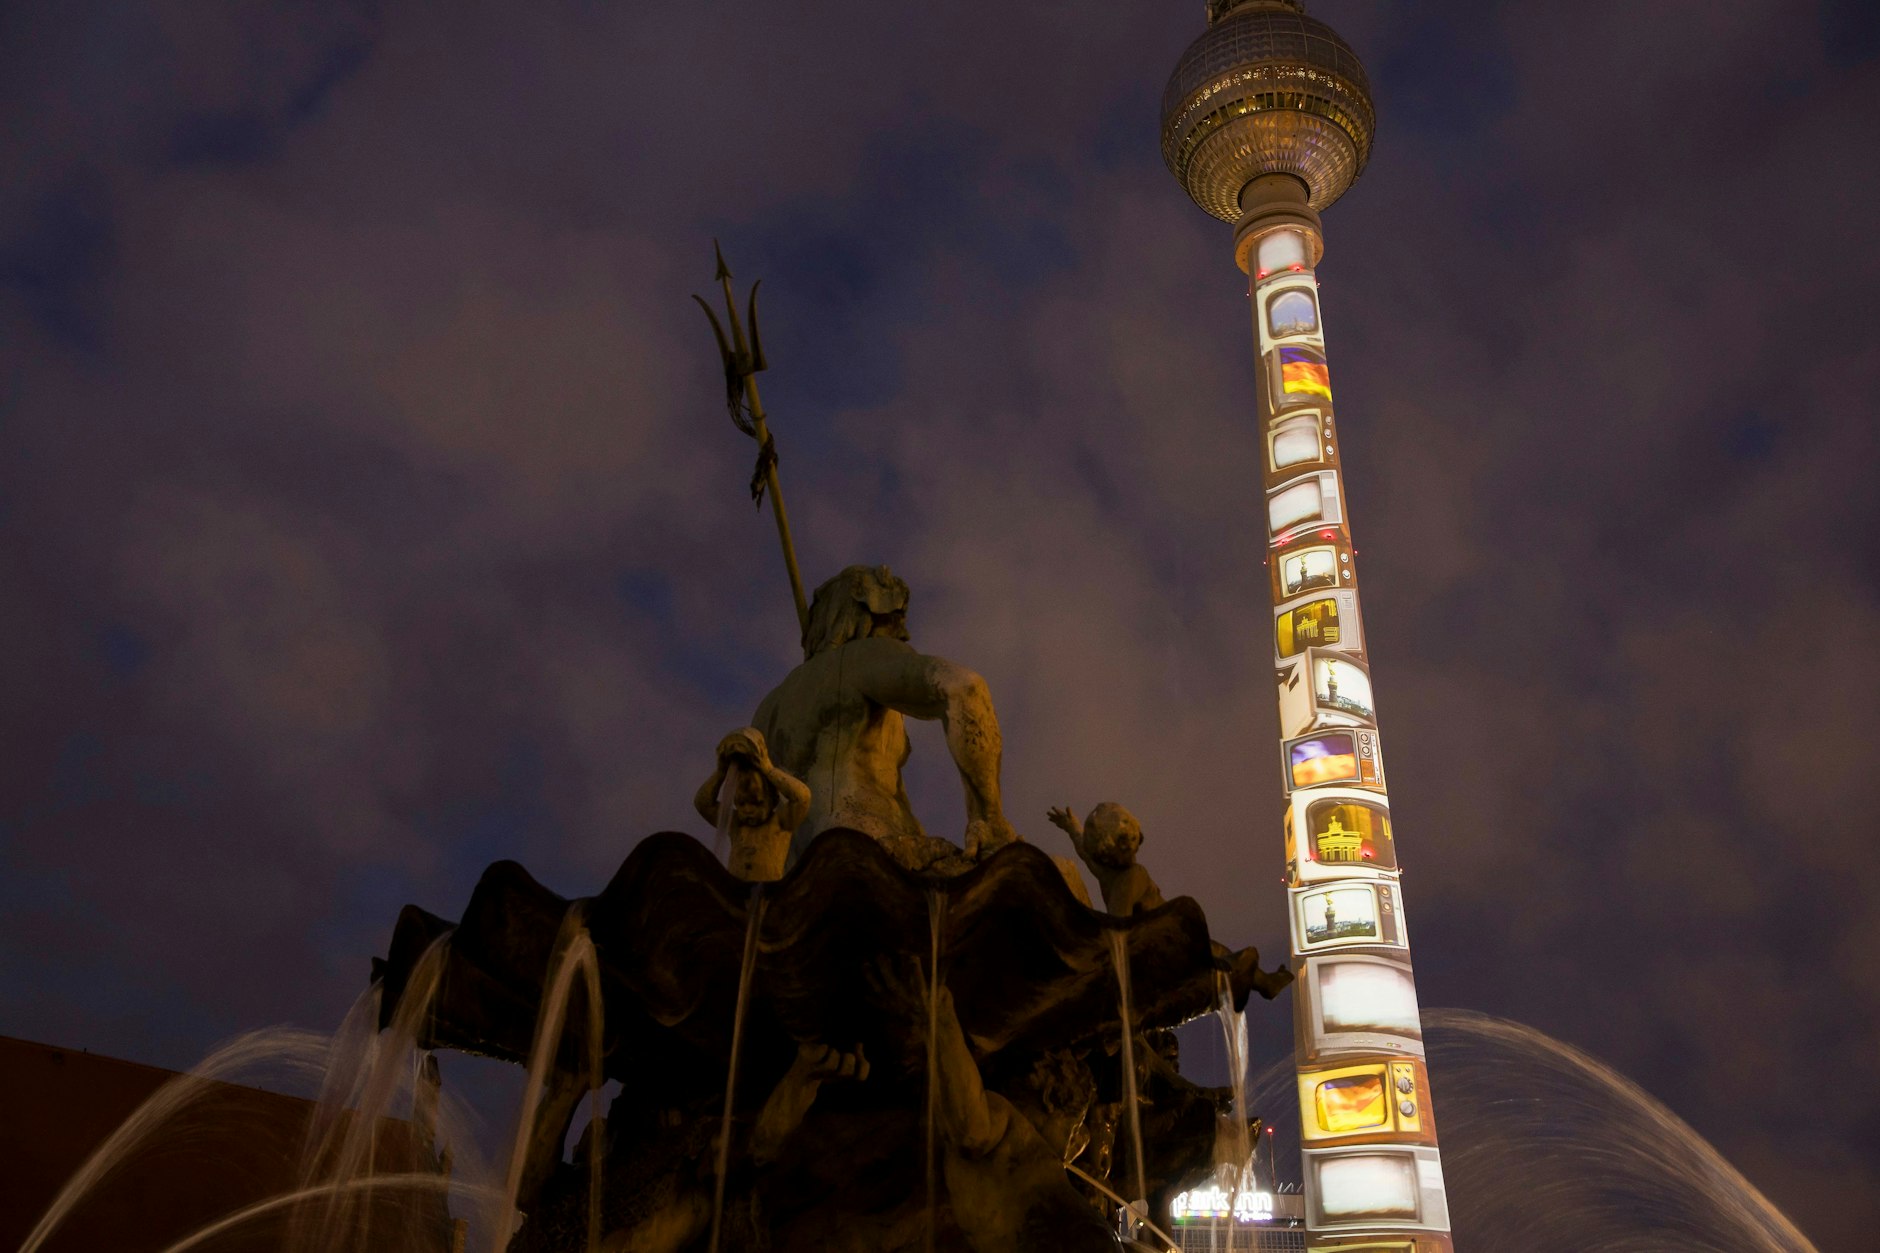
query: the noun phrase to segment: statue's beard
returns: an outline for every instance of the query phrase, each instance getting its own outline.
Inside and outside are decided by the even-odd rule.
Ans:
[[[871,614],[871,624],[869,635],[890,638],[907,642],[911,637],[906,625],[905,611],[897,611],[887,614]]]

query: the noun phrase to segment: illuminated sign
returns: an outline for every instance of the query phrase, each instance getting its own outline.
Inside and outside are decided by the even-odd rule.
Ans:
[[[1403,923],[1397,885],[1387,880],[1343,880],[1322,885],[1291,890],[1293,950],[1300,954],[1347,948],[1405,948],[1408,943]]]
[[[1271,1221],[1274,1216],[1274,1199],[1269,1193],[1242,1190],[1235,1196],[1216,1185],[1177,1194],[1171,1203],[1170,1214],[1174,1222],[1179,1224],[1203,1220],[1227,1218],[1231,1209],[1236,1222],[1246,1224]]]

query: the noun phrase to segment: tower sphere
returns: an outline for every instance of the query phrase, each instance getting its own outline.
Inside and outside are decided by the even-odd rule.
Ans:
[[[1184,53],[1167,86],[1163,101],[1162,148],[1166,163],[1198,206],[1230,224],[1241,216],[1240,193],[1248,183],[1264,174],[1289,173],[1305,183],[1311,209],[1320,211],[1336,201],[1360,174],[1369,156],[1376,121],[1367,79],[1357,55],[1330,27],[1306,15],[1298,0],[1209,0],[1209,28]]]

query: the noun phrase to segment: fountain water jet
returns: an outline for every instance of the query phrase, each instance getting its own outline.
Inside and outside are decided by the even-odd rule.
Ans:
[[[326,1183],[335,1185],[371,1176],[380,1128],[402,1088],[414,1078],[419,1037],[432,1010],[448,951],[448,936],[440,936],[427,947],[414,967],[388,1027],[377,1034],[359,1056],[363,1064],[354,1075],[333,1076],[332,1089],[347,1088],[346,1097],[357,1102],[348,1118],[344,1106],[316,1110],[315,1123],[324,1115],[328,1120],[317,1142],[309,1130],[310,1151],[303,1159],[301,1178],[310,1182],[330,1170]],[[289,1248],[323,1250],[336,1246],[339,1233],[350,1229],[355,1217],[356,1192],[340,1190],[333,1193],[338,1203],[324,1207],[316,1219],[298,1215],[290,1227]],[[368,1242],[371,1210],[364,1211],[360,1243]],[[339,1137],[336,1153],[332,1140]]]
[[[591,1090],[597,1091],[601,1080],[600,1058],[604,1024],[597,955],[579,902],[566,912],[547,972],[527,1068],[528,1076],[507,1171],[501,1220],[492,1227],[490,1253],[502,1253],[514,1232],[518,1216],[517,1206],[545,1086],[557,1062],[575,976],[584,975]],[[591,1113],[589,1149],[591,1163],[598,1163],[601,1154],[600,1113],[597,1099]],[[589,1253],[598,1247],[598,1187],[590,1197]],[[559,1139],[552,1150],[559,1154]]]
[[[1247,1177],[1252,1150],[1249,1140],[1250,1123],[1247,1102],[1247,1067],[1248,1045],[1245,1012],[1235,1010],[1233,993],[1228,976],[1223,972],[1217,972],[1215,978],[1218,1002],[1215,1013],[1222,1029],[1229,1084],[1232,1092],[1231,1135],[1228,1142],[1229,1160],[1233,1174],[1230,1189],[1230,1213],[1234,1209],[1239,1193],[1252,1188],[1252,1181]]]
[[[941,942],[946,910],[946,896],[931,887],[926,893],[930,938],[926,1016],[926,1078],[924,1123],[925,1181],[925,1250],[933,1253],[937,1238],[938,1175],[937,1140],[937,1123],[939,1104],[939,1078],[937,1054],[938,1006]]]
[[[1147,1189],[1135,1060],[1131,983],[1127,951],[1128,933],[1119,929],[1110,929],[1106,933],[1119,990],[1119,1012],[1121,1028],[1121,1049],[1124,1095],[1131,1136],[1132,1162],[1136,1197],[1129,1207],[1135,1220],[1143,1221],[1146,1213]],[[1138,1205],[1145,1207],[1139,1212]]]
[[[303,1206],[309,1200],[374,1190],[405,1189],[416,1191],[448,1191],[453,1185],[445,1176],[435,1174],[412,1172],[316,1184],[260,1201],[223,1217],[164,1248],[160,1253],[183,1253],[236,1227],[276,1211]]]
[[[716,1154],[711,1232],[709,1246],[711,1253],[719,1253],[732,1130],[736,1079],[750,991],[765,906],[764,883],[758,882],[751,885],[744,940],[733,1019],[733,1027],[727,1070],[724,1101]]]
[[[1608,1065],[1534,1028],[1471,1011],[1425,1009],[1421,1014],[1428,1065],[1442,1076],[1434,1115],[1441,1120],[1447,1190],[1457,1248],[1549,1253],[1816,1253],[1810,1240],[1701,1136],[1647,1092]],[[1289,1057],[1269,1066],[1249,1086],[1253,1107],[1276,1114],[1283,1140],[1297,1145],[1296,1081]]]
[[[213,1052],[192,1070],[162,1085],[97,1148],[64,1186],[19,1248],[18,1253],[36,1253],[76,1206],[161,1129],[233,1077],[264,1061],[285,1064],[309,1080],[320,1075],[320,1061],[327,1051],[327,1039],[315,1033],[278,1028],[245,1033]]]

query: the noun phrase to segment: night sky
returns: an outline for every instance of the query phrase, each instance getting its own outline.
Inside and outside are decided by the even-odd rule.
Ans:
[[[231,1033],[271,1023],[337,1024],[407,900],[454,918],[487,861],[514,856],[565,895],[594,892],[642,834],[702,827],[689,805],[716,743],[799,656],[772,522],[745,494],[753,448],[729,423],[711,334],[688,295],[709,292],[715,236],[741,282],[764,279],[765,389],[807,580],[882,561],[911,582],[914,643],[983,672],[1004,725],[1008,813],[1034,843],[1068,852],[1045,808],[1121,800],[1145,825],[1144,859],[1169,893],[1195,895],[1224,940],[1284,951],[1280,810],[1249,316],[1227,229],[1192,206],[1160,162],[1160,89],[1203,21],[1202,0],[420,4],[24,0],[0,11],[0,1033],[183,1068]],[[1827,1250],[1867,1249],[1880,1217],[1880,767],[1880,499],[1873,397],[1880,394],[1880,22],[1863,2],[1321,3],[1370,69],[1380,122],[1371,166],[1328,216],[1322,292],[1362,591],[1423,1003],[1517,1018],[1611,1063],[1688,1120]],[[930,830],[958,839],[964,814],[937,727],[918,727],[910,788]],[[1268,1062],[1289,1033],[1282,1007],[1255,1031]]]

